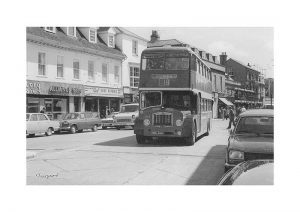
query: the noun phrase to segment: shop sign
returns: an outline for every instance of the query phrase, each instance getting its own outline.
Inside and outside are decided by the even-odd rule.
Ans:
[[[27,82],[26,91],[27,94],[40,94],[41,92],[41,86],[39,82]]]
[[[123,93],[121,89],[115,88],[111,88],[95,87],[90,87],[86,86],[85,89],[85,95],[88,96],[101,96],[118,97],[122,97]]]
[[[41,82],[39,81],[27,80],[26,93],[28,94],[32,94],[51,95],[72,96],[84,96],[84,86],[82,85],[71,84],[54,82]]]

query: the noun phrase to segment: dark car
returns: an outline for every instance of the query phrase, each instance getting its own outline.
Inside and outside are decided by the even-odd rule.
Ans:
[[[274,137],[274,111],[265,109],[256,109],[244,112],[239,115],[236,121],[236,126],[231,132],[228,140],[228,144],[226,153],[225,164],[225,172],[243,161],[259,159],[273,159]]]
[[[97,113],[87,112],[80,112],[76,113],[71,113],[65,114],[60,122],[60,131],[68,131],[71,133],[81,132],[85,129],[90,129],[93,131],[97,131],[99,126],[101,125],[101,120],[98,114]]]
[[[250,161],[246,161],[239,164],[225,174],[221,179],[218,184],[221,185],[273,185],[274,183],[274,161],[272,160],[252,160]]]

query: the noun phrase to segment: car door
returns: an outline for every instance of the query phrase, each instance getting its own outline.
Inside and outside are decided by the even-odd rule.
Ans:
[[[44,114],[39,114],[39,122],[42,127],[41,132],[45,132],[47,131],[50,126],[51,128],[51,122],[48,117]]]
[[[77,124],[78,130],[85,129],[86,129],[85,113],[81,113],[80,112],[79,117]]]
[[[38,131],[38,117],[37,115],[39,114],[31,114],[29,119],[27,123],[28,133],[37,133]]]

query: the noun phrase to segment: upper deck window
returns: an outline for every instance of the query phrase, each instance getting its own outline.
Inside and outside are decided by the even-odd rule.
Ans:
[[[189,69],[189,54],[185,52],[173,52],[171,53],[157,53],[147,54],[143,55],[142,60],[142,70],[161,70],[165,69],[166,70],[185,70]]]

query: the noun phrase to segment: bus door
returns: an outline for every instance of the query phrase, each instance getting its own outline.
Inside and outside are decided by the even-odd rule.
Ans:
[[[201,111],[202,113],[201,108],[201,95],[200,91],[197,95],[197,115],[196,120],[197,128],[197,132],[200,133],[201,129],[202,125],[201,127]]]

